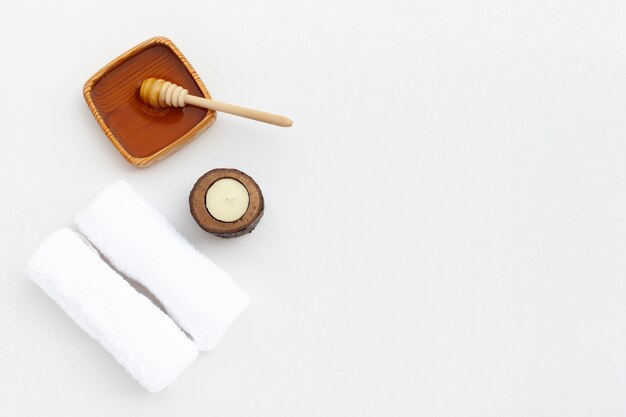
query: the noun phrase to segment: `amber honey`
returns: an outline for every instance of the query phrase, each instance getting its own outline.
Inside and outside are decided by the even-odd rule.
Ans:
[[[135,48],[106,67],[89,80],[85,87],[85,96],[94,115],[109,138],[129,161],[135,165],[146,166],[161,158],[189,140],[214,120],[214,112],[191,106],[180,108],[152,108],[139,99],[139,88],[143,80],[151,77],[165,79],[188,89],[190,94],[201,96],[210,97],[193,69],[171,42],[164,38],[155,38]]]

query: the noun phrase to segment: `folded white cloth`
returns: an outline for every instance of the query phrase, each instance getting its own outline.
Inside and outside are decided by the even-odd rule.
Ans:
[[[140,195],[125,182],[119,181],[108,186],[82,211],[75,216],[75,221],[80,230],[101,253],[117,270],[143,285],[157,297],[168,313],[193,339],[200,350],[213,350],[227,329],[248,304],[248,298],[225,272],[200,253],[176,231],[168,221]]]
[[[171,384],[185,368],[189,366],[199,354],[197,348],[169,317],[136,290],[102,260],[99,256],[80,236],[65,227],[53,233],[41,243],[27,263],[26,270],[27,276],[46,292],[81,328],[97,341],[143,386],[150,392],[157,392]]]

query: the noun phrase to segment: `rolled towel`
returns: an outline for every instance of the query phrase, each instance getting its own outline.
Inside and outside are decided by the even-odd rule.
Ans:
[[[79,235],[65,228],[53,233],[42,242],[27,263],[26,270],[27,276],[46,292],[81,328],[97,341],[144,387],[151,392],[157,392],[171,384],[197,357],[198,351],[195,345],[176,325],[171,319],[144,296],[140,294],[127,282],[104,262],[95,251],[86,244]]]
[[[108,186],[83,210],[74,217],[80,230],[117,270],[143,285],[156,296],[168,313],[193,339],[200,350],[213,350],[224,333],[234,320],[247,306],[248,298],[225,272],[198,251],[154,208],[127,183],[120,181]]]

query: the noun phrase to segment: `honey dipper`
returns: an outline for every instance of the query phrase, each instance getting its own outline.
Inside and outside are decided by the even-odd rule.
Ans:
[[[227,113],[283,127],[288,127],[292,126],[292,120],[284,116],[274,114],[208,99],[201,97],[190,95],[187,89],[162,79],[149,78],[144,80],[141,85],[139,94],[141,99],[147,104],[153,107],[183,107],[187,104],[213,110]]]

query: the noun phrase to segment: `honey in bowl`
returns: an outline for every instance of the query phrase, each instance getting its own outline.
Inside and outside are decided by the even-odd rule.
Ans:
[[[181,53],[168,39],[160,37],[149,40],[127,52],[101,70],[86,83],[84,93],[89,106],[104,132],[127,160],[137,166],[147,166],[172,153],[180,146],[192,139],[214,121],[216,112],[193,106],[181,108],[154,108],[144,103],[139,97],[139,87],[145,78],[165,78],[188,89],[190,94],[211,98],[200,79]]]

